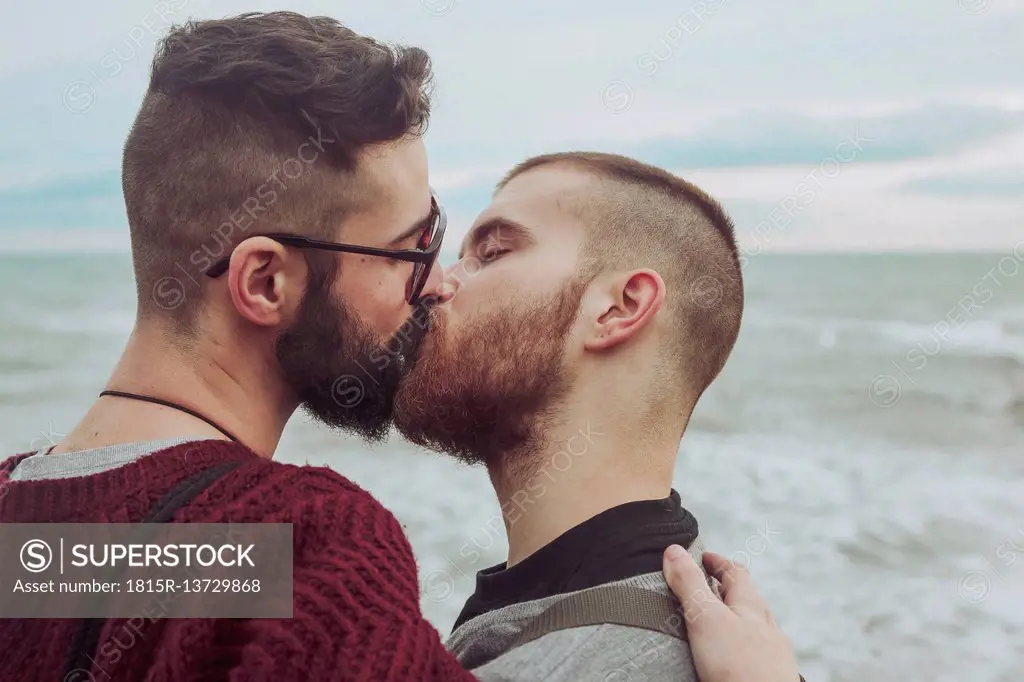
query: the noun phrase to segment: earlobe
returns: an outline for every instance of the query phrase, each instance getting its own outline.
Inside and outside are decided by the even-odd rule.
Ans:
[[[598,315],[584,344],[586,350],[597,351],[609,349],[630,341],[649,325],[662,306],[665,296],[665,285],[658,272],[648,269],[620,273],[611,279],[601,293]]]

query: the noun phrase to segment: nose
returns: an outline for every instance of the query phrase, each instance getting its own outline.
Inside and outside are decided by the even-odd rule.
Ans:
[[[435,261],[430,273],[422,294],[424,296],[429,296],[435,299],[437,304],[445,303],[453,298],[455,293],[455,287],[452,279],[451,274],[455,266],[452,266],[447,269],[442,268],[439,263]]]

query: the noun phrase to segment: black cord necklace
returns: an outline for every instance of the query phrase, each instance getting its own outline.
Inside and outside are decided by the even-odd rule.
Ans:
[[[120,391],[110,390],[104,390],[99,395],[100,397],[105,396],[111,396],[137,400],[156,404],[176,409],[187,414],[203,421],[219,431],[233,442],[240,443],[238,438],[211,419],[189,408],[176,403],[149,396]]]

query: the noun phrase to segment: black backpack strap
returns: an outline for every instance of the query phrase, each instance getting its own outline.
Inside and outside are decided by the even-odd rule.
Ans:
[[[548,607],[530,621],[514,640],[509,650],[559,630],[603,624],[615,624],[660,632],[687,641],[681,607],[675,599],[668,595],[639,587],[612,583],[572,593]],[[693,539],[687,549],[698,565],[702,565],[703,543],[700,537]],[[709,586],[715,594],[719,594],[718,582],[708,575]]]
[[[141,523],[168,523],[176,512],[189,504],[205,490],[223,476],[232,471],[240,465],[242,461],[231,461],[204,470],[180,483],[167,493],[150,511]]]
[[[612,583],[573,593],[556,602],[534,617],[502,653],[506,653],[511,650],[559,630],[606,624],[614,624],[659,632],[676,638],[684,642],[688,642],[682,609],[674,597],[640,587]],[[697,538],[688,549],[701,566],[702,543]],[[715,594],[719,594],[718,581],[708,575],[709,586]],[[801,674],[798,681],[806,682]]]
[[[220,464],[204,470],[178,484],[153,506],[141,523],[165,523],[170,521],[176,512],[190,503],[200,494],[216,481],[240,465],[242,461],[234,461]],[[79,679],[71,673],[78,671],[90,672],[92,667],[91,655],[96,651],[102,628],[107,619],[101,618],[80,619],[68,657],[63,681]],[[82,679],[90,679],[85,674]]]
[[[674,600],[666,595],[640,587],[614,584],[608,584],[574,593],[552,604],[529,622],[506,651],[528,643],[554,631],[603,624],[614,624],[660,632],[687,642],[682,612]]]

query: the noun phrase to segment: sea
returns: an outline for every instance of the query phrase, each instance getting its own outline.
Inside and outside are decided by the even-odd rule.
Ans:
[[[721,377],[703,397],[681,445],[673,483],[696,518],[707,546],[746,564],[795,648],[804,677],[812,682],[1020,682],[1024,672],[1024,251],[1014,253],[838,255],[766,253],[750,258],[745,270],[747,306],[737,347]],[[101,388],[126,342],[134,317],[134,284],[126,253],[0,255],[0,447],[11,454],[49,445],[70,431]],[[504,559],[507,543],[485,472],[405,444],[398,437],[372,449],[353,437],[332,433],[298,413],[288,425],[277,455],[282,461],[330,466],[375,494],[402,521],[417,555],[421,578],[423,611],[445,636],[473,586],[475,572]]]

